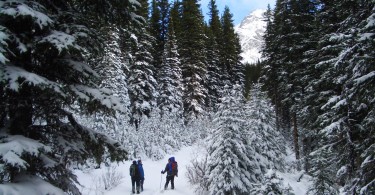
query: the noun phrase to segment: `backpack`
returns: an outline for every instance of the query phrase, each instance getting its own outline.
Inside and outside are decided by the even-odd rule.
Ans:
[[[175,161],[173,162],[172,163],[172,175],[177,175],[178,171],[178,165],[176,161]]]
[[[130,176],[132,177],[136,177],[138,174],[138,170],[137,165],[133,164],[130,166]]]

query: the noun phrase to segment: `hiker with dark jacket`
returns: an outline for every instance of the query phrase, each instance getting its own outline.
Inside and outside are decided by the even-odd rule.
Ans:
[[[142,162],[141,160],[138,160],[138,167],[140,174],[140,190],[143,191],[143,184],[145,179],[144,176],[144,172]]]
[[[174,189],[174,177],[177,176],[178,178],[178,169],[177,162],[176,162],[174,157],[172,157],[168,159],[168,162],[164,170],[160,172],[163,174],[166,173],[167,173],[166,180],[166,182],[164,187],[165,191],[168,187],[169,182],[171,182],[171,189]]]
[[[140,192],[139,190],[140,186],[139,187],[140,183],[140,172],[136,161],[134,160],[131,166],[130,167],[130,173],[132,184],[132,192],[135,193],[135,187],[136,185],[137,194],[141,193]]]

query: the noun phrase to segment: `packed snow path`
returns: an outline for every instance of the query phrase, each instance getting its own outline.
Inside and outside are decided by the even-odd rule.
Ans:
[[[145,174],[144,191],[139,194],[144,195],[195,195],[194,189],[190,184],[186,176],[186,168],[192,159],[195,159],[198,154],[202,154],[202,148],[197,145],[184,148],[178,152],[172,155],[168,155],[163,159],[159,161],[143,160],[143,166]],[[128,195],[132,194],[131,189],[131,180],[129,174],[129,168],[131,164],[131,161],[127,161],[123,163],[120,163],[117,172],[121,172],[123,176],[120,184],[112,189],[107,191],[105,190],[101,181],[101,177],[105,172],[109,172],[104,168],[81,172],[83,171],[75,171],[79,181],[83,187],[79,189],[83,195]],[[292,173],[278,173],[284,180],[284,186],[289,185],[293,189],[295,194],[306,194],[308,188],[311,184],[308,176],[304,176],[298,183],[301,173],[292,171]],[[163,189],[166,179],[166,174],[161,175],[161,171],[165,168],[168,158],[174,156],[178,163],[179,171],[179,177],[175,177],[175,190],[170,189],[171,185],[169,184],[168,189],[164,191]],[[295,157],[290,150],[288,153],[287,161],[292,161]]]
[[[143,166],[145,174],[144,191],[139,194],[148,195],[155,195],[159,194],[168,195],[193,195],[195,194],[193,189],[190,185],[186,176],[186,167],[190,162],[193,155],[193,147],[184,148],[175,154],[167,156],[163,159],[159,161],[143,160]],[[81,191],[83,195],[122,195],[131,194],[131,180],[129,174],[129,168],[131,164],[131,161],[126,161],[125,163],[121,163],[117,169],[117,171],[121,172],[124,177],[119,185],[113,189],[108,191],[103,192],[100,190],[98,190],[96,186],[99,180],[99,176],[103,174],[104,170],[94,170],[89,173],[76,172],[80,183],[85,186]],[[175,177],[175,190],[170,189],[171,185],[170,183],[167,190],[163,190],[166,179],[166,174],[161,175],[161,170],[163,170],[168,162],[168,157],[174,156],[178,164],[179,170],[178,177]]]

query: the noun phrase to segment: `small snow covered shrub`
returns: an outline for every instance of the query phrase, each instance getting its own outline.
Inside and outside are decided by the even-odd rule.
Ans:
[[[124,175],[120,172],[117,169],[118,166],[114,166],[112,165],[110,166],[105,168],[104,172],[101,177],[101,181],[103,185],[105,190],[109,190],[112,189],[120,184],[122,179],[124,178]]]
[[[200,160],[199,160],[196,158],[192,160],[191,159],[191,164],[187,166],[187,170],[186,175],[190,183],[195,186],[195,190],[197,193],[198,194],[203,194],[209,190],[208,179],[205,175],[206,171],[207,173],[208,165],[207,163],[208,157],[207,155],[204,159]]]
[[[278,176],[273,170],[269,170],[267,174],[266,173],[264,181],[263,183],[258,185],[254,188],[252,189],[250,194],[255,194],[274,195],[294,195],[290,186],[284,187],[283,184],[283,179]]]

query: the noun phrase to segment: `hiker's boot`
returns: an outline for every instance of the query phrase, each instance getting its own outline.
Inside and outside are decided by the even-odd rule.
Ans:
[[[137,194],[140,194],[140,191],[137,191]]]
[[[167,190],[167,185],[165,185],[164,188],[164,190]]]
[[[135,189],[133,185],[132,190],[133,195],[135,193]]]

